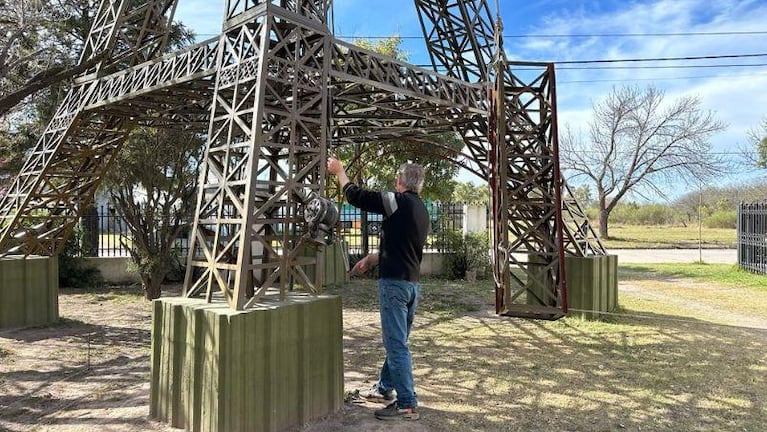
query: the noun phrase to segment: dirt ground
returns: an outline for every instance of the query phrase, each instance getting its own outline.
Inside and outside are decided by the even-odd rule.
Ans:
[[[348,402],[339,413],[301,427],[301,432],[340,431],[586,431],[645,430],[692,431],[717,430],[748,431],[767,430],[767,413],[764,400],[767,393],[767,320],[764,314],[742,321],[742,314],[713,305],[668,298],[651,283],[633,280],[621,284],[621,295],[633,306],[627,315],[612,323],[593,323],[572,319],[550,322],[497,318],[492,312],[491,295],[468,304],[461,286],[437,282],[418,316],[413,341],[415,372],[423,419],[417,422],[386,423],[375,420],[372,413],[380,404]],[[149,419],[150,333],[151,311],[134,286],[97,294],[63,289],[60,298],[61,323],[51,327],[0,331],[0,431],[178,431]],[[374,297],[372,284],[353,289],[345,288],[338,293],[345,297],[344,330],[345,388],[350,391],[371,386],[383,354],[375,306],[366,297]],[[672,309],[689,311],[688,316],[652,311],[652,302],[672,303]],[[177,293],[179,287],[166,287],[165,295]],[[706,320],[688,318],[705,311]],[[717,289],[697,284],[692,290]],[[747,374],[729,373],[731,367]]]

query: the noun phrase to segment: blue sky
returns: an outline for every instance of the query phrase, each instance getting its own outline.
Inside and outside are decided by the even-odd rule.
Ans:
[[[684,0],[614,1],[543,0],[539,1],[499,0],[504,27],[505,47],[509,59],[535,61],[555,61],[736,55],[743,54],[767,54],[767,0]],[[624,85],[655,86],[665,90],[669,101],[681,96],[699,96],[705,109],[711,110],[730,126],[711,141],[718,152],[733,153],[747,141],[747,130],[757,127],[767,115],[767,55],[759,57],[657,62],[640,63],[661,68],[636,69],[636,63],[610,65],[635,67],[631,69],[567,69],[584,65],[557,65],[557,85],[560,126],[582,127],[590,120],[592,104],[608,94],[612,87]],[[335,34],[352,38],[399,35],[405,38],[403,44],[412,64],[427,64],[428,58],[415,8],[411,0],[336,0],[334,6]],[[204,39],[220,32],[224,3],[207,0],[179,0],[176,18],[193,28]],[[722,180],[726,182],[746,181],[756,177],[752,174]],[[495,11],[496,0],[489,0],[490,7]],[[673,195],[685,192],[680,185]]]

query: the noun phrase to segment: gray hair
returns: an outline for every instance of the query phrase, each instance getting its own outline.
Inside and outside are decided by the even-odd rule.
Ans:
[[[422,192],[425,176],[424,169],[421,165],[413,163],[404,163],[399,168],[397,172],[397,176],[400,182],[405,188],[406,190],[418,193]]]

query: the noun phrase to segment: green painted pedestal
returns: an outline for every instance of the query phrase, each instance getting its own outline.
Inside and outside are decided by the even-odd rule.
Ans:
[[[566,256],[566,278],[567,286],[568,314],[591,319],[600,317],[600,312],[613,312],[618,304],[617,255],[612,255],[582,257]],[[536,279],[537,283],[528,280],[527,290],[535,293],[538,297],[527,295],[527,304],[542,305],[539,299],[547,299],[550,303],[543,306],[554,306],[553,299],[546,298],[543,293],[551,291],[545,273],[544,263],[541,258],[535,255],[529,255],[530,263],[539,263],[541,267],[532,267],[531,277]]]
[[[162,298],[153,303],[152,360],[150,417],[190,431],[282,431],[340,410],[343,403],[343,361],[341,299],[336,296],[313,296],[297,294],[291,295],[282,303],[268,295],[256,308],[245,311],[233,311],[224,304],[210,304],[198,299],[178,298]]]
[[[0,328],[10,328],[48,325],[58,321],[58,263],[56,257],[31,256],[27,257],[11,257],[0,258]]]
[[[571,315],[579,315],[585,318],[598,318],[601,312],[613,312],[618,304],[618,286],[617,269],[618,261],[616,255],[607,255],[603,256],[579,257],[566,256],[566,268],[568,303]]]
[[[322,254],[323,270],[324,279],[322,283],[322,287],[342,285],[350,281],[349,273],[349,267],[348,246],[346,241],[342,240],[336,240],[332,245],[320,247],[320,254]],[[304,268],[310,280],[314,279],[316,275],[316,265],[311,265]],[[306,256],[315,256],[318,250],[314,248],[307,248],[302,254]]]

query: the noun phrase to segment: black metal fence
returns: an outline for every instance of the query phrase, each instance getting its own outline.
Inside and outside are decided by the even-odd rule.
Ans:
[[[382,219],[381,215],[361,211],[345,203],[340,210],[340,230],[339,234],[347,243],[350,255],[365,255],[378,249]],[[462,230],[463,226],[464,207],[463,203],[446,203],[427,201],[426,205],[431,223],[431,232],[427,240],[426,251],[452,252],[452,237],[454,232]]]
[[[750,203],[752,204],[741,203],[738,208],[738,221],[737,225],[738,235],[738,263],[743,268],[761,274],[767,274],[767,203]]]
[[[131,235],[125,220],[112,208],[101,206],[96,211],[87,213],[83,218],[81,232],[86,233],[83,243],[84,255],[107,257],[114,256],[130,256],[125,246],[131,243]],[[361,211],[345,203],[341,208],[338,235],[347,242],[350,255],[362,255],[378,250],[382,219],[381,215]],[[426,205],[431,221],[431,232],[427,240],[426,251],[451,252],[456,232],[460,232],[463,228],[464,208],[463,203],[446,203],[427,201]],[[188,252],[188,239],[184,236],[177,240],[176,247],[179,256],[185,256]]]

